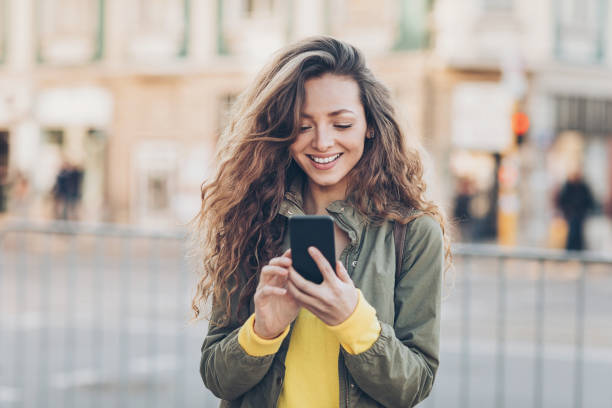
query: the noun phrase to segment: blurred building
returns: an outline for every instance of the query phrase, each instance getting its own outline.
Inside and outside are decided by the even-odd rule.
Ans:
[[[570,169],[581,167],[600,204],[610,202],[612,178],[612,56],[611,32],[612,10],[608,0],[568,0],[546,1],[513,0],[241,0],[0,0],[0,165],[3,188],[0,201],[18,180],[28,180],[29,199],[10,200],[5,206],[13,213],[30,216],[50,216],[50,192],[63,161],[85,168],[81,219],[161,224],[185,222],[198,211],[200,186],[209,171],[218,134],[225,122],[228,107],[274,50],[292,41],[314,34],[330,34],[355,44],[366,53],[370,66],[392,91],[409,134],[421,140],[432,155],[428,183],[434,197],[451,207],[458,188],[469,185],[473,238],[497,239],[509,244],[547,245],[555,219],[554,194]],[[517,148],[509,120],[516,110],[527,112],[531,125],[524,144]],[[603,229],[590,241],[606,242]]]
[[[449,174],[456,179],[471,177],[484,197],[499,197],[498,201],[475,198],[474,211],[484,218],[498,210],[499,231],[494,231],[503,243],[527,245],[547,245],[558,213],[554,206],[554,196],[570,172],[581,169],[599,204],[610,203],[612,195],[612,40],[612,8],[608,0],[569,0],[547,1],[513,0],[438,0],[435,9],[435,43],[433,52],[438,63],[431,68],[434,112],[429,138],[441,141],[449,138],[450,143],[434,143],[439,149],[449,149]],[[590,249],[601,249],[612,246],[610,221],[601,214],[590,223]],[[527,113],[531,125],[523,144],[518,147],[510,125],[510,117],[516,109]]]
[[[385,0],[375,3],[361,0],[146,0],[0,0],[0,131],[8,169],[5,184],[10,188],[12,175],[20,174],[29,179],[31,200],[9,202],[12,213],[40,217],[51,215],[51,190],[62,163],[68,162],[85,168],[81,210],[81,219],[162,224],[188,221],[199,209],[199,188],[208,171],[220,128],[224,125],[227,108],[273,51],[285,44],[308,35],[328,33],[358,44],[370,57],[371,64],[397,96],[414,135],[423,135],[426,62],[425,50],[429,40],[429,1]]]

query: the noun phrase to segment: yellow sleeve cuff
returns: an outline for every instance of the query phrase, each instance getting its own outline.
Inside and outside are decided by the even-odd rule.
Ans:
[[[255,315],[254,312],[242,326],[239,331],[238,338],[239,343],[246,353],[252,356],[259,357],[276,353],[280,347],[281,343],[289,332],[289,326],[278,336],[272,339],[266,339],[262,338],[255,333],[254,328]]]
[[[336,336],[343,348],[351,354],[359,354],[369,349],[378,338],[381,330],[380,324],[376,316],[376,311],[367,301],[358,288],[358,303],[352,314],[343,322],[334,326],[327,326]]]

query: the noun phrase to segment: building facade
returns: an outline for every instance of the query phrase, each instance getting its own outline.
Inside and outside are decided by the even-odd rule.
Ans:
[[[612,229],[605,211],[612,200],[612,34],[612,10],[608,0],[549,0],[545,1],[513,0],[438,0],[434,14],[436,39],[433,53],[438,60],[431,72],[436,104],[431,139],[442,140],[449,135],[450,144],[438,143],[439,148],[447,150],[449,161],[448,177],[457,180],[472,179],[474,186],[474,212],[484,220],[496,210],[495,220],[499,229],[494,235],[503,243],[523,245],[560,246],[554,232],[560,213],[555,205],[555,195],[570,173],[580,170],[592,190],[601,211],[586,225],[590,249],[608,249],[612,240]],[[510,125],[510,117],[517,109],[528,114],[530,127],[523,144],[518,147]]]
[[[376,2],[357,0],[0,0],[0,210],[19,216],[48,217],[53,215],[52,191],[58,173],[66,161],[84,169],[80,219],[163,225],[187,222],[199,209],[199,187],[211,169],[216,142],[230,105],[273,51],[295,40],[317,34],[330,34],[361,47],[373,71],[392,91],[408,135],[422,142],[431,156],[427,174],[432,195],[446,206],[450,214],[459,189],[470,192],[472,217],[478,221],[471,233],[484,239],[496,239],[509,244],[550,246],[557,214],[553,197],[570,170],[581,168],[603,210],[612,199],[612,121],[612,8],[607,0],[383,0]],[[524,143],[517,148],[509,119],[516,110],[526,112],[531,124]],[[591,229],[591,242],[611,242],[604,238],[608,218],[601,214]]]
[[[84,168],[80,218],[86,220],[132,222],[155,226],[187,222],[199,209],[199,188],[211,168],[217,137],[226,120],[227,108],[274,50],[304,36],[327,33],[351,41],[365,51],[373,68],[395,94],[413,137],[422,137],[425,120],[424,106],[426,69],[430,3],[426,1],[385,0],[375,3],[358,0],[129,0],[0,0],[0,89],[0,151],[6,164],[2,184],[13,192],[6,208],[17,216],[52,217],[54,182],[64,162]],[[27,193],[15,194],[19,180],[26,180]]]

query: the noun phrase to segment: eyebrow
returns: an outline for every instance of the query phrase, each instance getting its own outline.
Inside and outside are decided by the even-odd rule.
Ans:
[[[346,113],[350,113],[354,115],[356,114],[351,110],[349,109],[340,109],[329,113],[327,116],[331,117],[341,115],[339,114]],[[301,116],[305,118],[311,118],[313,117],[305,113],[301,113]]]

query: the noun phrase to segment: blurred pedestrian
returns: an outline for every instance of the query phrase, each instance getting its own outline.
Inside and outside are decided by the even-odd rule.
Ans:
[[[589,211],[595,208],[595,202],[590,189],[583,177],[580,171],[573,171],[561,188],[557,198],[557,204],[561,211],[568,225],[568,230],[566,246],[566,250],[583,250],[585,246],[583,229],[585,220]]]
[[[8,183],[4,179],[0,178],[0,213],[4,213],[7,209],[8,195],[7,190],[8,192]]]
[[[68,175],[67,174],[68,179],[66,195],[67,218],[71,220],[78,220],[78,215],[79,205],[81,197],[81,191],[83,175],[83,170],[77,164],[70,167]]]
[[[81,168],[73,165],[68,162],[63,162],[59,172],[58,172],[52,192],[54,201],[54,212],[55,218],[65,220],[76,220],[79,201],[80,201],[83,172]]]
[[[458,183],[457,191],[454,202],[453,213],[455,221],[459,227],[460,235],[462,241],[469,241],[473,239],[473,235],[474,219],[471,208],[475,190],[474,191],[473,181],[468,177],[464,176],[459,178]]]
[[[8,140],[8,134],[5,132],[0,132],[0,213],[4,213],[7,209],[7,203],[9,183],[8,178],[8,154],[9,148],[7,138]]]
[[[69,172],[70,166],[67,162],[63,162],[57,175],[52,191],[53,203],[54,217],[57,219],[67,220],[67,201],[69,178]]]
[[[212,295],[212,309],[208,332],[203,344],[200,369],[205,385],[222,400],[221,407],[339,407],[370,407],[377,406],[412,407],[430,394],[438,364],[441,287],[447,243],[444,218],[436,203],[426,200],[421,158],[416,150],[406,146],[388,91],[367,68],[362,53],[353,46],[330,37],[314,37],[287,47],[261,72],[239,100],[226,132],[217,172],[202,189],[202,204],[197,226],[204,251],[203,273],[192,305],[197,317],[201,307]],[[337,262],[332,265],[314,248],[309,252],[325,279],[319,285],[306,280],[293,269],[287,230],[288,217],[295,214],[324,214],[333,217]]]

